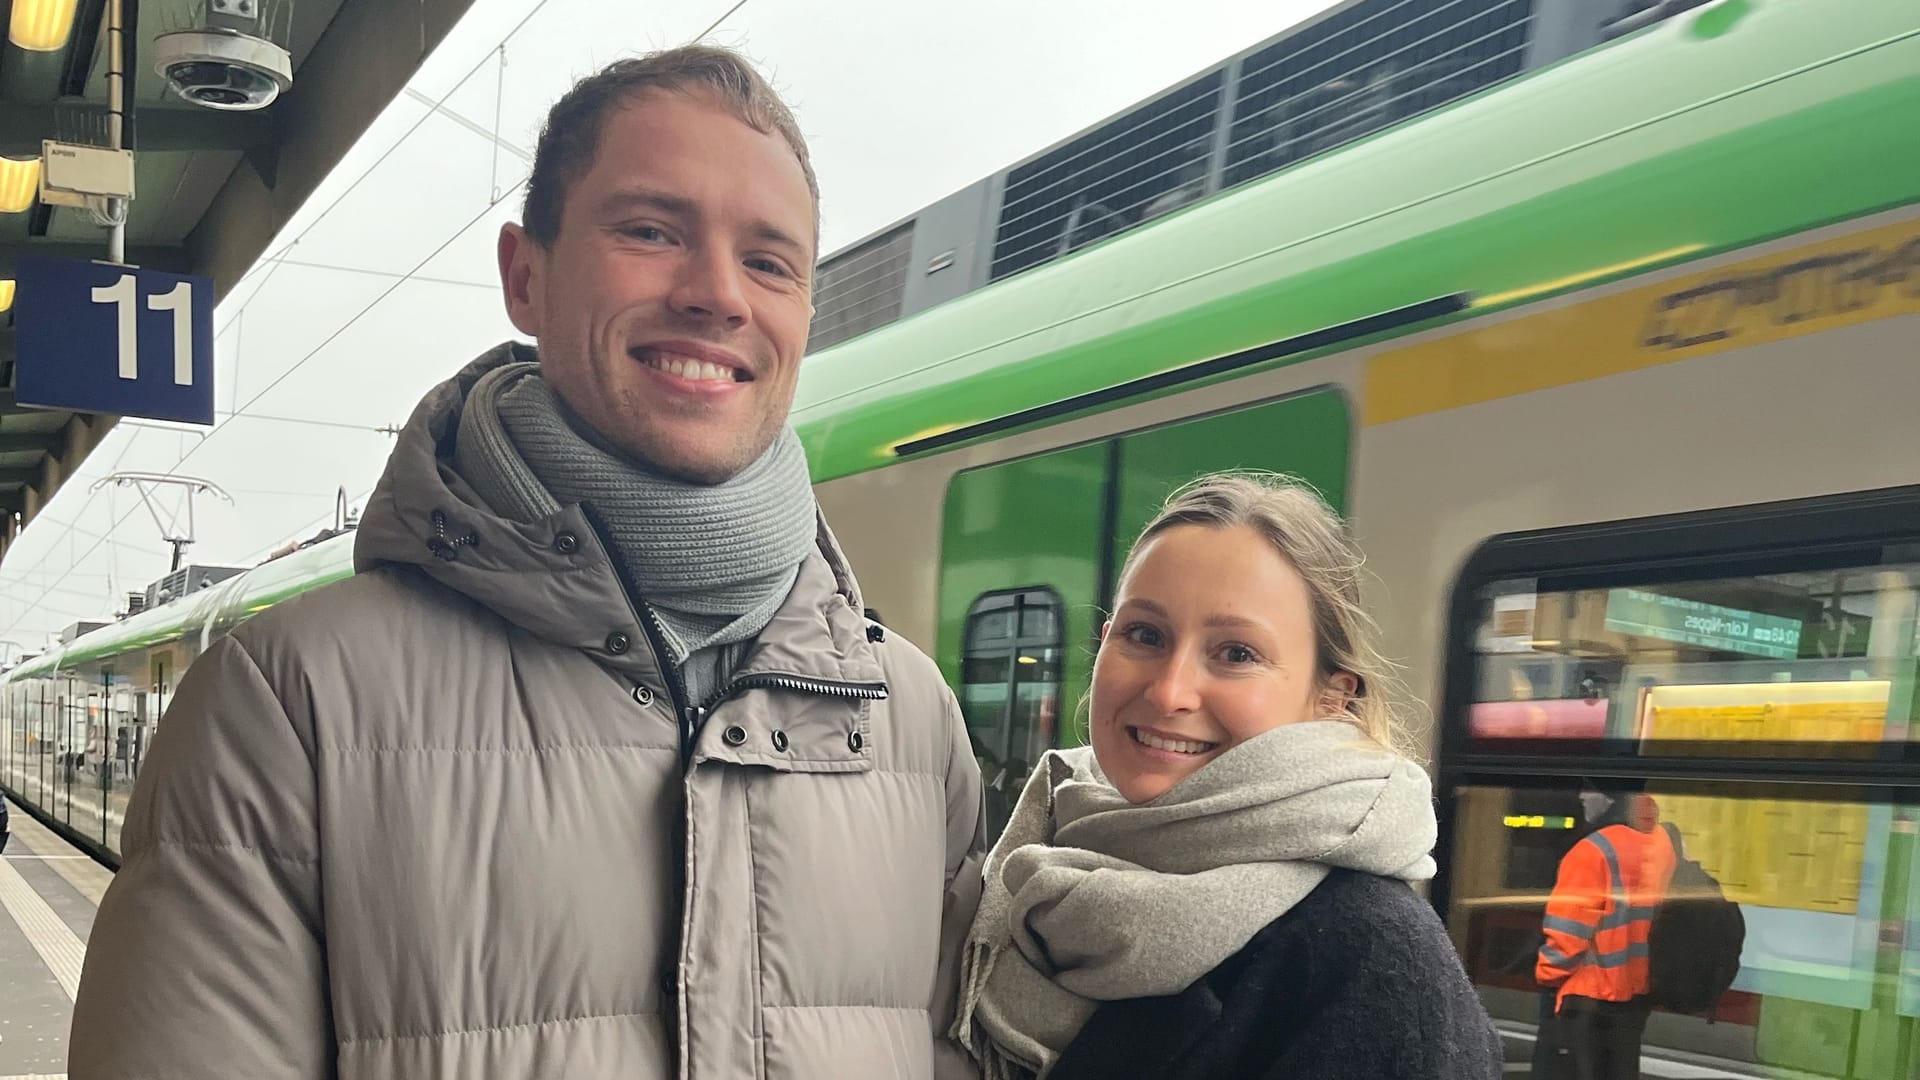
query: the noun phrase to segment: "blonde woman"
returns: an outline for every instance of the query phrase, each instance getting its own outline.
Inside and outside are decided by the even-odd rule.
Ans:
[[[992,1080],[1174,1079],[1498,1078],[1502,1047],[1431,907],[1409,885],[1432,876],[1436,827],[1427,775],[1399,753],[1391,675],[1358,598],[1359,556],[1334,513],[1309,489],[1283,476],[1222,473],[1177,491],[1137,541],[1123,568],[1112,619],[1103,630],[1089,701],[1091,747],[1049,752],[1035,769],[987,866],[984,896],[969,937],[956,1035]]]

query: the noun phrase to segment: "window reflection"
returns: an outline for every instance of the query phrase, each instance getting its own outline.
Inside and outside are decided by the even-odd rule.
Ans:
[[[1049,590],[1022,590],[984,595],[970,609],[964,638],[960,702],[986,788],[987,820],[990,836],[998,836],[1031,768],[1042,752],[1056,745],[1060,706],[1062,611],[1058,595]]]
[[[1486,590],[1477,644],[1481,659],[1467,728],[1472,739],[1631,740],[1664,754],[1876,756],[1868,744],[1912,739],[1904,702],[1914,669],[1916,596],[1920,567],[1898,565],[1617,587],[1537,591],[1531,581],[1504,581]]]
[[[1623,801],[1595,806],[1593,785],[1571,781],[1551,788],[1480,786],[1456,787],[1447,919],[1473,981],[1507,1039],[1510,1076],[1575,1077],[1609,1052],[1633,1053],[1630,1076],[1920,1077],[1920,936],[1920,872],[1915,809],[1879,801],[1805,801],[1737,783],[1666,791],[1655,782],[1631,783]],[[1652,915],[1678,895],[1671,863],[1660,856],[1670,825],[1680,839],[1678,853],[1695,860],[1741,914],[1744,928],[1730,987],[1692,1015],[1659,1005],[1628,975],[1660,960],[1628,918]],[[1712,944],[1700,939],[1680,959],[1709,964]],[[1594,836],[1611,840],[1613,863],[1595,853]]]
[[[85,839],[117,853],[130,796],[154,730],[171,697],[172,655],[158,651],[151,656],[150,671],[136,676],[104,667],[85,674],[64,672],[11,682],[0,695],[0,783]]]

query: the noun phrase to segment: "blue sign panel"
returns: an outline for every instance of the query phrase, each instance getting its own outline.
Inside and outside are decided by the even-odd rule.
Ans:
[[[18,256],[14,319],[16,330],[16,401],[20,404],[209,424],[214,422],[212,280],[105,263],[55,259],[24,254]]]

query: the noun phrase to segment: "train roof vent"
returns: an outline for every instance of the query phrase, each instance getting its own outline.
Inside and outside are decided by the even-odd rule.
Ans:
[[[1520,74],[1530,37],[1535,0],[1359,0],[1245,58],[1238,81],[1226,161],[1226,186],[1248,182]]]
[[[106,620],[80,620],[66,627],[59,636],[61,644],[69,644],[79,637],[110,625]]]
[[[818,265],[814,290],[815,313],[810,330],[809,351],[819,351],[900,319],[913,237],[913,223],[908,223],[838,254]]]
[[[146,609],[156,608],[172,601],[202,590],[246,571],[244,567],[205,565],[192,565],[175,570],[150,584],[146,592]]]
[[[1622,0],[1620,10],[1600,24],[1602,41],[1612,40],[1710,2],[1710,0]]]
[[[1224,72],[1218,68],[1008,172],[989,278],[996,280],[1046,262],[1205,196],[1213,144],[1223,94]]]

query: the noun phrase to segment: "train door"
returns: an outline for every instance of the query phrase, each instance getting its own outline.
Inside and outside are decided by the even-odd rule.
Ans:
[[[950,684],[955,686],[986,786],[989,829],[997,835],[1037,754],[1058,743],[1064,685],[1084,681],[1101,583],[1100,555],[1106,533],[1105,493],[1111,468],[1108,445],[1075,448],[969,471],[954,478],[944,507],[940,604],[940,653]]]
[[[84,731],[84,720],[89,704],[85,688],[69,677],[61,677],[63,693],[60,699],[61,706],[54,719],[51,743],[53,752],[51,776],[54,795],[52,809],[56,818],[66,824],[72,820],[73,757],[77,731]]]
[[[96,749],[97,790],[95,794],[100,819],[98,829],[102,844],[112,850],[119,849],[122,813],[127,785],[124,779],[130,758],[134,702],[139,695],[136,680],[109,670],[103,673],[103,703],[102,724],[97,734]]]
[[[168,706],[172,692],[173,655],[170,649],[161,649],[152,655],[150,663],[150,687],[144,698],[145,710],[138,718],[133,739],[131,770],[131,777],[137,777],[152,732]]]
[[[1292,473],[1315,485],[1337,510],[1344,505],[1350,418],[1338,389],[1324,389],[1234,411],[1191,419],[1105,441],[970,470],[953,479],[944,508],[938,652],[949,680],[956,687],[986,786],[989,830],[996,836],[1040,752],[1086,741],[1080,705],[1088,687],[1101,624],[1111,604],[1114,577],[1133,539],[1173,489],[1201,474],[1226,469],[1260,469]]]
[[[30,734],[29,784],[26,791],[31,799],[40,805],[51,808],[48,761],[52,710],[59,699],[55,694],[53,679],[38,679],[36,683],[32,713],[28,721]]]
[[[0,708],[4,708],[4,716],[0,718],[0,786],[10,786],[18,790],[19,782],[17,778],[18,750],[16,743],[20,710],[18,704],[23,692],[17,684],[10,684],[0,691]]]

